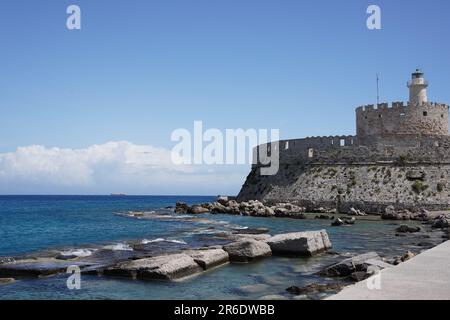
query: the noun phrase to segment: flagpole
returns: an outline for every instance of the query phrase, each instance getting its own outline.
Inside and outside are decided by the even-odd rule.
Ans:
[[[377,86],[377,106],[379,103],[379,77],[377,72],[376,76]]]

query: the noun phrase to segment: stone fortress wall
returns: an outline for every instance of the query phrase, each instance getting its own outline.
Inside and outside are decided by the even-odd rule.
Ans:
[[[254,167],[261,166],[259,159],[259,152],[266,152],[271,155],[271,148],[275,147],[279,148],[279,159],[280,165],[287,164],[299,164],[303,165],[308,164],[358,164],[382,162],[397,162],[402,159],[406,161],[417,163],[435,163],[450,164],[450,136],[440,135],[400,135],[392,134],[379,137],[375,136],[367,137],[361,139],[357,136],[340,136],[314,137],[302,139],[286,140],[279,141],[278,145],[274,144],[266,144],[258,146],[254,152]]]
[[[447,135],[449,129],[448,120],[448,105],[439,103],[405,104],[402,102],[395,102],[390,105],[386,103],[380,104],[376,107],[372,105],[363,106],[356,109],[356,120],[357,136],[361,138],[368,136],[379,136],[393,134]]]

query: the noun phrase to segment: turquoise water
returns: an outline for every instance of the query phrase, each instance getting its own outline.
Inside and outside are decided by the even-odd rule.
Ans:
[[[18,197],[0,196],[0,257],[36,254],[45,250],[66,250],[70,248],[82,248],[122,244],[132,240],[145,239],[152,240],[160,238],[172,241],[179,246],[192,247],[208,244],[208,236],[214,228],[266,227],[273,234],[295,231],[326,229],[333,244],[333,250],[341,254],[353,254],[374,251],[389,257],[402,254],[407,250],[421,250],[413,245],[418,239],[411,236],[396,237],[394,229],[398,226],[390,222],[359,221],[355,226],[332,228],[327,220],[309,220],[275,219],[220,215],[203,215],[188,219],[173,217],[176,219],[136,219],[120,215],[129,211],[156,210],[174,205],[178,200],[193,203],[212,201],[212,197],[149,197],[67,196],[40,196]],[[236,299],[257,299],[267,295],[281,295],[292,298],[284,289],[292,285],[302,286],[312,282],[330,281],[313,275],[321,267],[342,258],[325,254],[312,258],[288,258],[274,257],[246,265],[227,265],[180,282],[139,281],[83,275],[81,290],[69,290],[66,286],[67,274],[40,279],[19,279],[16,283],[0,287],[0,299]]]

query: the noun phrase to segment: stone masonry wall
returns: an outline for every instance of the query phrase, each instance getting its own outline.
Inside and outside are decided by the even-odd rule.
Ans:
[[[274,176],[260,176],[257,168],[253,168],[246,181],[238,197],[238,201],[245,201],[253,199],[268,203],[275,202],[294,202],[305,207],[309,210],[314,210],[320,207],[332,209],[336,208],[341,212],[348,212],[352,207],[370,213],[382,213],[388,205],[393,205],[397,208],[403,208],[413,210],[424,208],[431,210],[447,210],[450,206],[450,165],[416,165],[408,164],[404,165],[390,164],[356,165],[343,164],[339,165],[310,164],[304,165],[285,164],[281,166],[278,174]]]
[[[421,105],[406,105],[401,102],[394,102],[390,107],[387,103],[379,104],[375,109],[374,105],[363,106],[356,109],[356,115],[357,137],[362,138],[369,136],[382,136],[386,134],[413,134],[436,135],[448,135],[448,122],[449,118],[448,105],[435,103],[428,103]]]

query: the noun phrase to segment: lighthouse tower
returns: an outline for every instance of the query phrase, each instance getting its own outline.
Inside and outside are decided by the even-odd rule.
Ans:
[[[409,100],[410,104],[415,105],[422,105],[428,102],[427,93],[428,82],[424,78],[424,73],[420,69],[416,69],[416,71],[412,74],[412,78],[407,85],[409,89]]]

